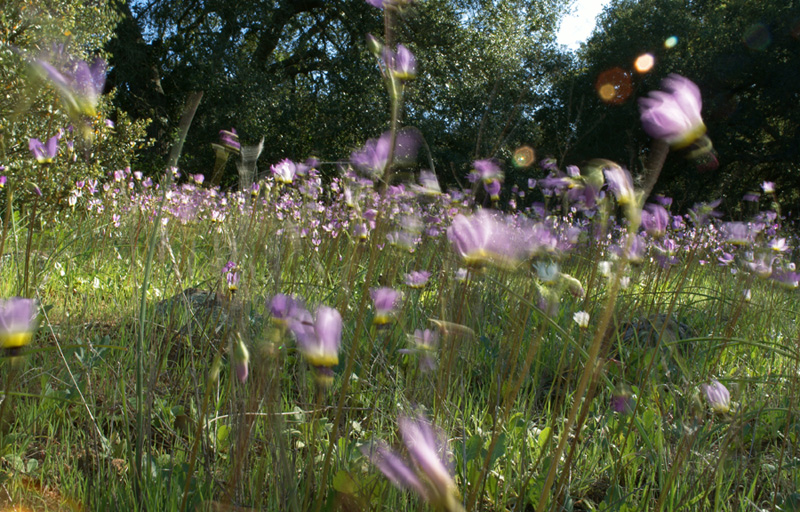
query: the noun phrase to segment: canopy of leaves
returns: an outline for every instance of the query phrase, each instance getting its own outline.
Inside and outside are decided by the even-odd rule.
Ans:
[[[371,137],[376,137],[389,126],[390,102],[374,56],[367,50],[366,35],[386,37],[383,13],[361,0],[277,0],[233,3],[216,0],[149,0],[121,6],[123,19],[109,48],[114,55],[111,79],[119,89],[119,105],[137,118],[152,118],[151,133],[158,141],[151,158],[152,171],[160,169],[189,91],[204,91],[204,98],[196,114],[180,165],[185,171],[208,173],[214,161],[211,145],[220,129],[237,128],[244,144],[265,140],[262,162],[274,162],[285,157],[300,160],[312,155],[329,162],[341,160]],[[532,120],[533,107],[547,90],[555,31],[564,0],[534,2],[519,0],[428,0],[398,15],[389,35],[397,43],[403,43],[415,53],[419,62],[419,78],[409,84],[403,124],[417,126],[426,138],[436,166],[448,170],[452,162],[459,174],[473,157],[500,154],[521,141],[531,142],[538,136]]]

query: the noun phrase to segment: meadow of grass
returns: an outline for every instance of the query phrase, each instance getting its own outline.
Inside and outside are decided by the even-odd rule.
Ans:
[[[128,171],[111,174],[106,185],[76,185],[74,206],[45,223],[14,215],[7,224],[2,286],[5,297],[28,294],[39,304],[39,327],[30,345],[5,356],[2,447],[5,500],[38,509],[149,510],[415,510],[429,506],[452,510],[790,510],[797,502],[797,298],[789,253],[774,249],[781,236],[778,216],[767,210],[748,223],[724,223],[709,215],[670,216],[663,229],[643,229],[635,239],[613,218],[626,216],[610,191],[589,214],[566,207],[556,188],[548,191],[548,201],[505,213],[475,208],[472,194],[434,194],[431,189],[396,186],[381,194],[351,171],[323,185],[315,170],[280,182],[270,173],[249,190],[224,192],[178,177],[156,186]],[[321,304],[336,309],[342,317],[341,348],[324,362],[299,343],[303,327],[314,329],[313,314]],[[434,473],[407,430],[429,422],[441,451],[432,450],[448,476]],[[279,293],[305,303],[308,316],[275,305]],[[729,402],[705,391],[717,381],[730,392]],[[380,288],[400,291],[376,306]],[[406,468],[411,478],[387,469],[387,460]],[[750,225],[744,242],[730,234]],[[758,266],[769,259],[770,272]]]

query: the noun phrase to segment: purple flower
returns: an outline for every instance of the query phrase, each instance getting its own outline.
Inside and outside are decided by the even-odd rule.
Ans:
[[[7,177],[5,175],[1,175],[3,176],[0,176],[0,189],[4,188],[5,185],[7,181]],[[0,169],[0,173],[1,172],[6,169],[5,168],[4,166],[0,166],[3,169]]]
[[[424,287],[427,283],[431,275],[431,273],[427,271],[412,271],[405,275],[405,284],[412,288],[420,288]]]
[[[4,300],[0,299],[0,349],[16,350],[30,343],[35,330],[35,321],[38,313],[38,309],[34,300],[23,298],[13,298]]]
[[[473,171],[468,176],[468,180],[473,183],[480,180],[486,182],[500,180],[503,178],[503,174],[497,162],[491,158],[473,161]]]
[[[273,322],[279,325],[286,326],[291,318],[297,316],[297,312],[303,310],[303,306],[302,303],[293,297],[282,294],[277,294],[270,300],[270,312]]]
[[[296,176],[297,170],[297,165],[289,159],[285,159],[280,162],[271,166],[271,170],[277,181],[286,184],[291,184]]]
[[[647,233],[656,238],[662,237],[666,232],[667,227],[669,226],[670,216],[669,212],[662,206],[657,204],[647,204],[641,214],[641,224]]]
[[[488,181],[484,181],[484,187],[486,191],[490,196],[491,199],[495,201],[499,199],[499,195],[501,190],[501,185],[500,181],[496,179],[493,179]]]
[[[771,240],[769,244],[770,249],[776,252],[782,253],[790,250],[791,248],[787,243],[786,238],[776,238]]]
[[[361,450],[387,477],[396,487],[412,489],[432,505],[448,512],[463,512],[459,493],[448,466],[443,460],[445,445],[442,432],[435,429],[421,414],[413,418],[401,416],[398,420],[399,430],[405,446],[411,458],[411,464],[406,462],[382,443],[377,443],[377,447],[362,446]]]
[[[466,264],[470,266],[481,266],[488,264],[508,268],[514,268],[530,255],[530,241],[525,239],[523,233],[484,210],[480,210],[470,218],[460,214],[456,216],[447,231],[447,236],[454,248],[461,256]]]
[[[651,91],[650,97],[639,99],[641,119],[645,132],[653,138],[662,139],[674,148],[683,148],[688,146],[705,134],[706,128],[701,117],[701,95],[698,87],[688,79],[676,74],[672,74],[662,81],[663,91]]]
[[[97,58],[90,64],[84,61],[79,61],[60,52],[53,55],[48,59],[44,58],[34,59],[33,65],[43,77],[49,80],[58,91],[72,116],[77,117],[93,117],[97,114],[95,108],[99,97],[102,93],[105,83],[106,63],[103,59]]]
[[[375,288],[370,290],[370,294],[373,300],[375,309],[375,314],[373,322],[378,325],[384,325],[390,322],[400,305],[402,297],[401,292],[387,287]]]
[[[773,264],[775,260],[770,254],[761,253],[756,256],[750,254],[744,263],[744,266],[749,270],[758,276],[765,279],[770,277],[773,272]]]
[[[38,163],[43,164],[48,163],[52,163],[57,153],[58,135],[51,137],[44,145],[39,139],[35,138],[29,139],[29,149]]]
[[[313,321],[309,312],[303,309],[295,310],[296,317],[289,319],[289,327],[296,337],[299,349],[314,370],[317,381],[323,385],[330,385],[333,380],[333,374],[332,367],[337,365],[342,333],[342,317],[336,309],[325,306],[320,306]]]
[[[633,411],[635,404],[632,391],[630,387],[624,384],[617,386],[612,394],[611,405],[612,410],[620,414],[629,414]]]
[[[390,8],[402,9],[402,8],[413,5],[416,0],[366,0],[367,3],[379,9]]]
[[[249,357],[250,359],[249,351],[240,336],[234,344],[233,351],[233,359],[234,367],[237,377],[242,384],[246,383],[249,373]]]
[[[800,275],[790,269],[775,269],[770,278],[775,281],[784,288],[792,290],[797,289],[800,284]]]
[[[387,67],[394,77],[400,80],[411,80],[417,77],[417,65],[415,56],[409,49],[400,43],[397,48],[397,53],[386,50],[384,56]]]
[[[238,139],[238,135],[235,129],[232,127],[230,131],[226,130],[220,130],[219,134],[220,140],[220,146],[225,150],[231,153],[237,153],[241,150],[241,145]]]
[[[718,257],[718,261],[721,266],[727,266],[733,263],[735,259],[735,258],[732,254],[725,252],[723,252],[721,256]]]
[[[720,229],[720,233],[726,242],[737,245],[749,245],[755,242],[755,238],[760,230],[756,225],[750,223],[740,222],[725,222]]]
[[[358,169],[372,177],[381,177],[387,167],[391,142],[391,132],[386,131],[377,139],[369,139],[363,148],[352,153],[350,159],[352,164]],[[419,138],[415,132],[404,130],[397,132],[394,156],[395,163],[399,165],[406,165],[414,160],[420,143]]]
[[[717,380],[713,380],[710,384],[703,384],[701,387],[705,395],[707,401],[713,410],[717,413],[722,414],[727,413],[730,409],[730,394],[726,387]]]
[[[421,371],[425,372],[434,370],[436,365],[433,355],[439,344],[439,332],[428,329],[422,330],[416,329],[414,335],[410,337],[416,352],[420,353],[419,366]]]
[[[572,184],[572,180],[562,173],[552,173],[545,178],[538,180],[538,184],[544,195],[549,196],[561,194],[565,190],[569,188]]]
[[[604,172],[609,189],[613,192],[617,200],[620,205],[634,205],[636,196],[631,176],[629,172],[613,162],[608,162],[608,165],[604,166]]]

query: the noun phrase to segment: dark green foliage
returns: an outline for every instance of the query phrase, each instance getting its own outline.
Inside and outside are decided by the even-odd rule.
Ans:
[[[800,201],[797,191],[800,113],[796,106],[800,97],[800,70],[797,65],[800,49],[800,5],[797,1],[761,2],[738,0],[722,3],[717,2],[662,0],[617,1],[606,8],[594,34],[579,53],[581,65],[557,84],[550,105],[541,111],[541,119],[548,122],[548,144],[563,163],[577,163],[595,157],[612,158],[637,172],[648,155],[649,139],[639,126],[636,99],[659,87],[660,80],[670,73],[678,73],[697,83],[702,92],[704,118],[720,162],[719,169],[698,172],[697,163],[677,153],[669,157],[655,191],[674,196],[680,208],[690,207],[694,202],[716,197],[724,198],[723,208],[734,210],[745,192],[757,190],[763,180],[776,181],[782,202],[796,211]],[[595,92],[595,80],[601,72],[616,66],[630,73],[634,92],[622,105],[604,104]],[[656,63],[652,73],[641,75],[633,70],[634,59],[645,52],[653,53]],[[671,36],[677,37],[677,45],[667,49],[663,43]]]
[[[13,0],[4,3],[0,17],[0,79],[6,92],[0,97],[0,165],[5,165],[10,187],[14,187],[15,204],[20,205],[31,201],[34,196],[34,183],[43,192],[43,199],[38,206],[40,211],[51,212],[67,206],[66,198],[77,180],[101,177],[131,164],[134,150],[143,147],[143,122],[130,120],[124,112],[117,111],[107,100],[113,93],[109,88],[97,109],[97,117],[85,119],[86,133],[91,133],[91,140],[78,136],[79,128],[72,132],[67,129],[77,121],[68,115],[67,106],[51,84],[33,71],[29,61],[48,52],[57,44],[63,44],[65,52],[75,58],[90,61],[96,57],[108,57],[101,49],[111,35],[118,17],[107,1],[79,2],[67,0],[54,0],[35,3]],[[59,145],[59,153],[52,164],[45,166],[38,165],[28,150],[28,139],[37,138],[43,141],[57,134],[64,129]],[[116,123],[113,130],[104,124],[108,117]],[[67,141],[75,142],[72,149],[67,147]]]
[[[180,165],[186,172],[209,172],[215,158],[209,144],[216,140],[219,129],[237,128],[245,145],[265,139],[261,167],[285,157],[301,160],[313,154],[325,162],[341,161],[367,140],[389,128],[390,102],[374,56],[366,48],[367,33],[384,39],[383,13],[361,0],[313,1],[282,0],[239,3],[153,0],[120,7],[123,19],[109,48],[114,55],[111,79],[120,90],[118,104],[135,118],[152,119],[150,133],[157,141],[148,158],[150,171],[161,169],[188,92],[204,91]],[[402,124],[418,126],[426,138],[440,175],[453,181],[453,170],[461,179],[469,162],[476,157],[507,156],[519,143],[535,144],[538,134],[531,117],[548,83],[556,24],[563,2],[556,0],[536,4],[519,0],[488,2],[457,0],[430,0],[398,16],[391,35],[395,43],[402,42],[416,54],[420,65],[419,78],[408,85]],[[428,157],[423,151],[420,160],[427,168]],[[228,167],[229,181],[235,172],[232,164]]]

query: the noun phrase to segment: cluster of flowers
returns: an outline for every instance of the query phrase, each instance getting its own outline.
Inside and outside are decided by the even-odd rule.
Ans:
[[[279,234],[288,233],[307,240],[316,251],[325,239],[347,236],[360,241],[373,237],[379,218],[391,226],[386,238],[377,242],[413,252],[422,239],[445,236],[465,267],[476,273],[490,266],[510,271],[525,267],[536,276],[540,307],[550,314],[558,309],[564,291],[581,298],[585,292],[579,280],[562,271],[561,259],[581,243],[592,244],[607,252],[607,258],[636,263],[649,259],[665,267],[681,263],[683,254],[696,253],[701,264],[715,264],[749,272],[791,288],[797,288],[800,277],[787,255],[792,244],[780,235],[779,217],[773,212],[763,212],[749,222],[717,222],[714,210],[718,202],[698,206],[685,216],[671,215],[669,198],[657,197],[647,205],[626,169],[606,160],[593,160],[583,167],[568,166],[563,171],[550,159],[540,162],[548,176],[528,183],[528,192],[512,187],[508,213],[477,207],[480,185],[495,205],[500,200],[504,178],[500,162],[489,159],[475,160],[469,179],[473,190],[443,192],[433,171],[420,171],[417,184],[391,185],[381,194],[374,186],[388,168],[414,162],[421,140],[416,132],[403,130],[370,140],[350,156],[350,165],[324,187],[318,161],[312,158],[300,163],[286,159],[271,166],[270,172],[244,190],[226,192],[204,185],[204,175],[191,175],[183,179],[176,168],[168,190],[129,168],[112,172],[101,186],[94,180],[78,180],[67,202],[94,215],[111,215],[113,228],[120,228],[127,214],[138,213],[153,220],[166,197],[164,225],[210,222],[223,230],[227,219],[245,216],[264,222],[280,221]],[[412,489],[439,508],[452,511],[461,510],[457,489],[444,458],[442,436],[420,415],[399,419],[399,430],[411,458],[410,465],[381,442],[364,451],[396,486]],[[321,386],[332,383],[342,340],[342,317],[336,309],[321,304],[312,314],[298,298],[277,294],[268,304],[275,328],[293,337]],[[676,149],[686,148],[705,136],[699,89],[687,79],[672,74],[664,83],[664,89],[640,101],[642,123],[646,133]],[[76,117],[92,115],[103,84],[104,64],[69,61],[60,66],[38,58],[33,64],[53,83]],[[14,354],[30,342],[35,329],[36,305],[29,299],[11,299],[0,303],[0,347]],[[388,77],[401,83],[416,76],[416,59],[404,45],[391,50],[372,37],[370,43]],[[390,287],[372,289],[375,325],[390,324],[402,305],[402,294]],[[416,330],[411,341],[425,371],[434,368],[438,332]],[[214,145],[218,167],[230,156],[244,154],[235,129],[220,131],[220,142]],[[714,381],[701,387],[709,404],[719,414],[730,410],[730,393],[720,382]],[[35,159],[45,165],[57,157],[59,135],[44,142],[32,138],[28,146]],[[240,338],[233,344],[233,360],[237,377],[243,382],[248,378],[249,350]],[[222,271],[229,293],[237,291],[241,277],[237,263],[229,262]],[[418,270],[405,274],[404,281],[410,288],[425,288],[432,273]],[[414,4],[412,0],[366,0],[377,8],[400,10]],[[621,391],[611,404],[621,412],[629,408],[630,392]],[[545,199],[517,208],[534,189]],[[619,208],[628,223],[607,222]],[[582,330],[589,324],[587,313],[574,316]],[[548,211],[549,204],[567,205],[567,211]],[[774,194],[773,184],[763,184],[764,194]]]

